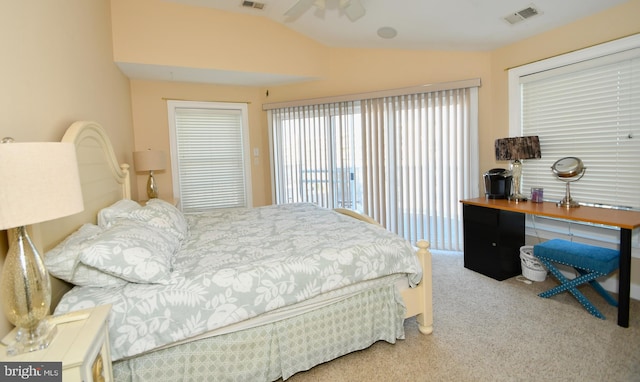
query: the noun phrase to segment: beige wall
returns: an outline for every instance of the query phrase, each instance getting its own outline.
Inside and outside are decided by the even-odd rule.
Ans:
[[[268,102],[272,102],[365,92],[476,78],[480,78],[482,83],[479,93],[479,125],[480,133],[492,125],[491,101],[492,97],[491,56],[489,52],[461,52],[355,49],[331,49],[330,53],[332,58],[327,71],[327,77],[317,81],[269,88]],[[480,155],[487,150],[493,152],[493,148],[480,147]]]
[[[329,48],[307,40],[267,20],[163,3],[156,0],[139,0],[136,8],[126,0],[114,0],[114,29],[116,58],[124,62],[131,62],[189,66],[263,73],[289,74],[313,77],[318,79],[302,83],[269,87],[269,97],[264,96],[267,89],[133,81],[134,125],[137,150],[152,146],[168,149],[168,139],[165,98],[219,101],[250,101],[251,147],[258,147],[261,153],[260,164],[252,166],[255,205],[269,204],[271,200],[269,174],[266,112],[261,111],[260,103],[330,96],[473,78],[482,79],[479,104],[480,173],[477,180],[486,169],[505,165],[496,163],[493,146],[496,138],[509,136],[508,115],[508,74],[506,69],[590,46],[640,32],[640,0],[635,0],[557,29],[491,52],[451,52]],[[634,257],[632,264],[633,285],[640,284],[640,261]],[[170,173],[158,176],[162,193],[171,189]],[[145,176],[138,176],[139,189],[144,190]],[[266,36],[256,43],[254,36]],[[212,46],[216,49],[202,49],[202,46]],[[217,54],[217,49],[223,50],[225,55]]]
[[[482,78],[480,125],[491,125],[490,101],[491,97],[490,52],[436,52],[422,51],[339,49],[329,48],[302,37],[278,24],[261,17],[236,15],[205,8],[196,8],[155,0],[113,0],[114,55],[118,62],[187,66],[258,73],[281,74],[311,77],[318,79],[292,85],[283,85],[266,88],[252,87],[228,87],[157,81],[132,81],[132,93],[136,149],[154,148],[169,151],[169,142],[165,99],[182,99],[198,101],[233,101],[250,102],[251,148],[258,148],[261,154],[258,165],[252,164],[254,206],[271,204],[270,169],[268,159],[268,140],[266,112],[262,111],[261,103],[355,93],[473,78]],[[156,175],[162,197],[169,197],[172,186],[170,170]],[[138,187],[143,193],[146,175],[138,173]]]
[[[485,146],[493,144],[493,139],[508,135],[508,76],[507,69],[588,47],[634,34],[640,33],[640,0],[633,0],[619,6],[554,30],[497,50],[493,51],[491,68],[493,84],[493,92],[492,113],[494,117],[494,125],[484,130],[480,144]],[[484,156],[480,163],[489,163],[492,159]],[[480,168],[491,167],[486,165]]]
[[[640,32],[640,24],[634,15],[640,14],[640,0],[634,0],[612,9],[538,36],[491,52],[456,52],[330,48],[311,41],[265,18],[233,14],[205,8],[197,8],[155,0],[112,0],[115,59],[124,62],[186,66],[257,73],[285,74],[314,77],[314,81],[269,87],[269,97],[264,96],[267,89],[247,87],[225,87],[153,81],[133,81],[132,91],[134,106],[134,126],[137,149],[156,144],[168,150],[168,134],[166,130],[166,109],[160,98],[220,101],[231,99],[227,94],[240,94],[257,103],[250,106],[251,146],[260,148],[261,164],[253,167],[255,205],[269,204],[271,199],[269,176],[266,114],[258,107],[260,103],[338,95],[473,78],[481,78],[479,114],[480,158],[480,173],[477,177],[479,183],[483,172],[498,165],[494,159],[493,143],[496,138],[508,136],[507,68],[567,52],[631,34]],[[171,188],[170,173],[160,174],[159,181],[165,193]],[[143,187],[146,177],[138,174],[138,186]],[[158,137],[156,128],[162,130],[163,137]],[[154,98],[158,101],[150,105],[147,100]]]
[[[254,206],[271,205],[271,188],[268,137],[266,112],[262,111],[262,104],[268,102],[344,94],[479,77],[485,80],[489,77],[489,54],[483,53],[410,52],[359,50],[346,50],[332,53],[334,58],[325,69],[328,74],[327,79],[287,86],[271,87],[267,89],[252,87],[206,85],[202,84],[133,80],[131,85],[136,150],[157,149],[169,152],[170,148],[167,115],[166,99],[225,102],[249,102],[250,147],[259,149],[258,163],[252,162],[252,181]],[[153,174],[159,186],[160,197],[172,197],[171,169]],[[490,98],[490,85],[488,80],[481,90],[481,109],[486,111]],[[143,200],[147,174],[137,174],[139,197]],[[481,113],[480,123],[490,124],[488,113]],[[269,97],[265,96],[268,89]]]
[[[485,129],[480,135],[481,139],[480,144],[484,146],[492,145],[495,138],[508,136],[508,74],[506,69],[588,47],[634,34],[640,33],[640,0],[633,0],[622,5],[588,18],[583,19],[561,28],[534,37],[492,52],[493,106],[494,123],[490,129]],[[640,283],[640,258],[634,249],[631,267],[632,298],[639,299],[638,295],[634,293]],[[493,158],[488,156],[481,158],[481,168],[489,168],[482,163],[491,163]],[[608,283],[606,288],[615,291],[615,287],[610,289]]]
[[[0,7],[0,43],[4,57],[0,62],[3,78],[0,100],[0,136],[12,136],[19,141],[58,141],[72,121],[88,119],[102,123],[113,142],[118,160],[130,163],[133,149],[168,148],[168,133],[165,98],[198,100],[250,102],[251,146],[261,149],[260,163],[253,166],[254,203],[258,205],[270,203],[267,149],[266,115],[261,110],[261,103],[351,93],[478,77],[482,79],[480,106],[481,171],[494,166],[493,139],[508,135],[507,84],[507,68],[640,32],[640,0],[634,0],[617,7],[558,29],[492,52],[447,52],[334,49],[325,47],[263,18],[198,9],[158,0],[111,0],[68,0],[52,1],[31,1],[4,1]],[[316,77],[316,81],[294,85],[271,87],[269,98],[264,97],[265,88],[235,87],[143,81],[128,81],[112,63],[116,61]],[[171,189],[169,172],[158,176],[162,195]],[[145,175],[139,175],[132,183],[134,196],[138,184],[144,190]],[[0,321],[0,333],[6,331],[7,325]],[[6,245],[0,240],[2,254]]]
[[[159,0],[111,0],[113,17],[114,56],[116,62],[169,65],[181,67],[208,68],[233,71],[312,76],[323,71],[327,58],[321,45],[313,40],[296,33],[281,25],[262,17],[231,13],[204,7],[195,7]]]
[[[135,143],[135,150],[155,149],[165,151],[169,157],[170,147],[168,120],[167,100],[188,100],[247,103],[248,107],[250,134],[250,147],[259,149],[260,156],[256,158],[252,157],[251,170],[252,174],[253,204],[259,206],[270,204],[270,179],[268,155],[268,141],[267,130],[263,128],[262,97],[260,89],[251,87],[233,87],[198,84],[132,80],[131,84]],[[154,173],[154,177],[157,181],[160,198],[169,198],[173,196],[172,190],[171,169]],[[148,177],[147,173],[140,173],[132,177],[138,183],[139,199],[145,199],[146,182]]]
[[[3,109],[0,113],[0,131],[3,136],[12,136],[19,141],[56,141],[60,139],[69,125],[76,120],[94,120],[102,124],[115,142],[118,159],[129,160],[132,143],[132,129],[129,82],[113,63],[110,24],[110,9],[108,0],[77,0],[49,1],[37,0],[33,1],[4,1],[0,9],[0,38],[3,58],[0,62],[0,68],[3,75],[0,103]]]
[[[0,93],[0,137],[11,136],[18,141],[58,141],[71,123],[77,120],[95,120],[104,126],[114,143],[118,160],[130,161],[133,141],[129,83],[113,63],[110,21],[110,9],[108,0],[64,0],[58,1],[36,0],[32,1],[3,1],[0,7],[0,34],[2,86]],[[8,330],[8,322],[4,322],[4,315],[0,315],[0,334]],[[7,249],[0,247],[2,260]]]

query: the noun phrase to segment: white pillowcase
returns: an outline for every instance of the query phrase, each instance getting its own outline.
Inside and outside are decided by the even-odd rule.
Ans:
[[[99,270],[80,263],[78,257],[83,250],[102,230],[99,226],[91,224],[85,224],[52,249],[45,254],[44,261],[46,267],[50,274],[58,278],[78,286],[107,287],[115,287],[123,285],[128,282],[124,279],[105,273]]]
[[[178,245],[181,243],[188,234],[188,225],[183,213],[170,203],[160,199],[150,199],[144,207],[141,206],[136,202],[129,200],[121,200],[108,207],[101,210],[98,215],[98,225],[106,229],[119,220],[132,220],[142,222],[150,226],[161,230],[172,236]]]
[[[126,218],[129,212],[141,208],[140,204],[132,200],[128,199],[123,199],[116,202],[108,207],[104,208],[98,212],[97,219],[98,226],[103,228],[107,228],[116,221],[121,218]]]
[[[161,230],[173,236],[181,243],[188,234],[188,224],[182,212],[170,203],[160,199],[152,199],[147,202],[146,206],[128,212],[127,218],[143,222]]]
[[[123,285],[128,282],[143,283],[167,283],[170,277],[173,254],[178,250],[182,242],[188,234],[188,226],[183,214],[174,205],[159,199],[152,199],[143,207],[133,200],[123,199],[99,211],[97,218],[99,225],[85,224],[45,255],[45,264],[52,275],[76,285],[98,287],[114,287]]]
[[[86,242],[78,258],[81,263],[130,282],[141,283],[158,283],[165,284],[169,282],[172,256],[179,244],[169,235],[143,222],[121,219],[111,223],[109,227],[105,229]]]

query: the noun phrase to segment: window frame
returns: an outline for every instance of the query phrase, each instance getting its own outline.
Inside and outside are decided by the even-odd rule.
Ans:
[[[521,135],[521,115],[522,117],[520,90],[520,77],[526,76],[539,72],[577,63],[583,61],[589,60],[604,56],[621,52],[627,50],[640,47],[640,34],[638,34],[568,53],[534,62],[517,67],[508,69],[509,132],[509,136],[517,136]]]
[[[221,102],[199,101],[167,100],[168,122],[169,126],[171,167],[172,171],[173,193],[178,201],[178,206],[182,211],[181,186],[179,172],[179,166],[176,123],[176,109],[184,108],[197,109],[220,110],[232,110],[240,112],[242,143],[242,154],[244,161],[244,166],[243,170],[244,180],[245,207],[249,208],[253,207],[251,176],[251,155],[248,118],[248,107],[246,103],[231,103]]]
[[[614,54],[640,47],[640,34],[637,34],[553,57],[517,67],[508,69],[509,132],[509,136],[522,136],[522,119],[520,78],[525,76]],[[587,243],[616,249],[619,242],[619,229],[603,225],[574,222],[558,219],[530,216],[527,220],[527,236],[534,237],[538,242],[542,239],[563,238],[569,240],[577,240]],[[639,258],[640,235],[635,229],[632,239],[632,257]],[[615,277],[604,281],[604,287],[609,290],[617,290]]]

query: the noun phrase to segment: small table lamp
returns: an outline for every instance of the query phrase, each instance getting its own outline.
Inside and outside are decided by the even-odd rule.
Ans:
[[[39,253],[29,236],[25,226],[66,216],[81,212],[84,208],[74,144],[68,143],[44,142],[30,143],[13,143],[10,138],[5,138],[0,146],[0,230],[15,228],[4,265],[0,282],[2,293],[2,306],[7,319],[18,328],[16,342],[8,346],[6,354],[11,355],[47,348],[55,333],[55,329],[43,318],[48,315],[51,301],[51,288],[49,276]]]
[[[149,171],[149,177],[147,183],[147,194],[150,199],[158,197],[158,189],[153,176],[153,170],[165,170],[165,154],[163,151],[149,150],[145,151],[137,151],[133,153],[134,165],[137,171]]]
[[[527,197],[521,194],[522,166],[521,160],[528,159],[537,159],[541,158],[541,151],[538,136],[527,136],[523,137],[516,137],[495,139],[495,150],[496,160],[507,160],[511,161],[511,169],[513,180],[513,193],[508,200],[521,201],[526,201]]]

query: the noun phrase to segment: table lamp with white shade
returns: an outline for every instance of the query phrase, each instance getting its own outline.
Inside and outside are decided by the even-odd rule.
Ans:
[[[151,150],[146,150],[144,151],[137,151],[133,153],[134,164],[136,171],[149,171],[149,177],[147,183],[147,195],[149,199],[158,198],[158,189],[153,176],[153,171],[165,169],[166,163],[165,153],[163,151]]]
[[[12,139],[6,137],[0,145],[0,230],[11,230],[9,249],[3,267],[0,283],[2,294],[1,300],[4,313],[9,321],[18,328],[15,342],[7,346],[7,355],[13,355],[42,349],[47,347],[55,334],[55,328],[51,327],[45,318],[49,313],[51,298],[51,286],[49,276],[38,250],[29,237],[26,226],[78,213],[84,209],[76,156],[75,147],[72,143],[44,142],[24,143],[14,143]]]

